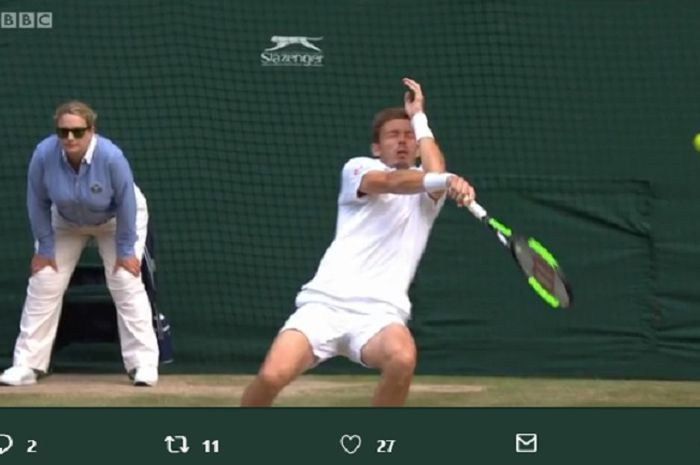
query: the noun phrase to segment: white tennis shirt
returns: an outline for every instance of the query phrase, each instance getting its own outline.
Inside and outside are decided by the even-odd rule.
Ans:
[[[297,297],[297,306],[312,302],[324,303],[357,313],[370,314],[379,309],[397,311],[406,319],[410,317],[411,305],[408,296],[408,289],[426,246],[431,228],[444,203],[445,195],[436,202],[425,193],[405,195],[393,194],[366,195],[358,198],[358,192],[363,176],[370,171],[394,171],[379,160],[367,157],[358,157],[350,160],[343,166],[340,193],[338,199],[338,213],[335,238],[326,251],[312,280],[304,285]]]

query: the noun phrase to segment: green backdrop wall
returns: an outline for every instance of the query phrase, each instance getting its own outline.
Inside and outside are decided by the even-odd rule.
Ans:
[[[370,121],[376,110],[401,103],[403,76],[412,76],[424,85],[431,124],[445,152],[449,169],[471,179],[483,204],[509,224],[542,240],[560,259],[575,287],[574,308],[552,311],[537,300],[490,235],[462,211],[449,204],[439,218],[411,292],[415,307],[412,325],[419,347],[419,372],[430,373],[675,378],[700,378],[700,246],[696,239],[700,213],[700,156],[690,144],[700,125],[700,3],[693,1],[462,0],[174,1],[0,1],[0,133],[2,140],[0,163],[0,362],[9,365],[23,300],[32,245],[24,205],[26,166],[34,145],[52,130],[52,110],[62,101],[78,97],[99,111],[98,130],[122,146],[148,199],[157,236],[161,307],[172,321],[177,362],[168,370],[188,372],[249,372],[256,368],[276,331],[292,310],[295,293],[311,276],[333,234],[339,171],[346,158],[369,153]],[[119,369],[118,349],[74,346],[56,356],[54,365]],[[51,12],[51,28],[36,14],[34,27],[11,28],[14,12]],[[273,36],[308,37],[310,45],[275,41]],[[355,370],[346,362],[333,362],[324,371]]]

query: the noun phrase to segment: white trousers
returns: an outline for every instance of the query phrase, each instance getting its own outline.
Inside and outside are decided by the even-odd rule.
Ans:
[[[44,372],[48,370],[53,345],[56,335],[65,291],[83,250],[90,238],[95,238],[105,269],[106,283],[117,309],[117,322],[123,360],[127,372],[142,366],[158,366],[158,346],[151,319],[152,311],[142,279],[134,276],[123,268],[113,271],[117,256],[116,249],[116,218],[97,226],[78,226],[64,219],[52,208],[52,222],[55,234],[55,258],[58,271],[50,267],[45,267],[30,277],[20,324],[20,332],[14,349],[14,364]],[[148,213],[146,200],[140,190],[136,187],[137,217],[136,221],[137,239],[134,252],[139,259],[143,258],[147,231]]]

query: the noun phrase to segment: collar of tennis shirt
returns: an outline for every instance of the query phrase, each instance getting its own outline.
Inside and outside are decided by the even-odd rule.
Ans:
[[[97,134],[93,134],[90,142],[84,157],[82,158],[81,163],[91,164],[96,145],[97,141]],[[68,161],[65,151],[62,148],[61,153],[63,158],[67,163]]]

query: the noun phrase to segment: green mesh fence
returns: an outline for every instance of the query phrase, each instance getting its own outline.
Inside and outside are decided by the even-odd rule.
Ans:
[[[700,209],[700,161],[690,142],[700,127],[700,3],[693,1],[462,0],[174,1],[0,1],[0,116],[3,147],[0,162],[0,363],[9,365],[25,290],[31,242],[24,204],[26,165],[34,145],[52,130],[51,111],[62,101],[76,97],[90,103],[99,113],[98,130],[122,147],[148,200],[158,243],[160,305],[172,322],[177,361],[170,371],[254,371],[280,325],[292,310],[296,290],[310,278],[333,234],[340,167],[348,158],[369,153],[371,116],[380,108],[401,104],[401,76],[412,76],[424,84],[431,124],[445,152],[450,170],[471,178],[485,207],[512,227],[533,235],[555,253],[575,286],[574,308],[555,312],[540,303],[492,237],[465,213],[448,204],[438,221],[411,292],[414,303],[413,327],[419,347],[419,371],[450,373],[694,378],[700,361],[700,249],[696,239]],[[119,369],[118,350],[76,347],[55,357],[55,366],[93,364],[99,369]],[[51,27],[23,27],[21,12],[51,12]],[[324,370],[349,371],[349,363],[333,363]]]

